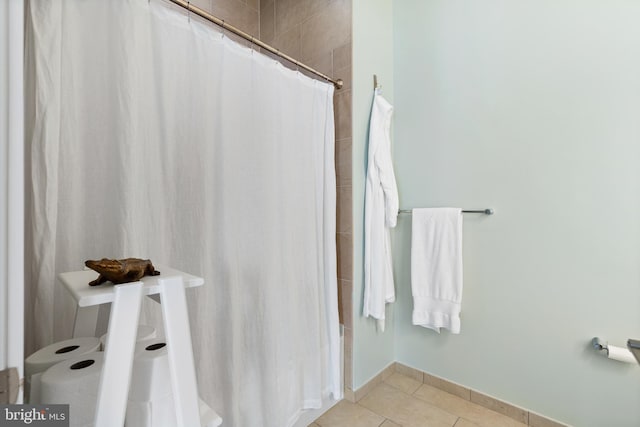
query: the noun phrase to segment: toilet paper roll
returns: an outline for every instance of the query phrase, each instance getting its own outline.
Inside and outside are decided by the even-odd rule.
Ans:
[[[100,376],[102,371],[104,352],[95,352],[76,357],[56,364],[42,374],[40,383],[41,389],[41,400],[43,404],[69,404],[70,418],[70,427],[79,427],[87,425],[93,425],[96,407]]]
[[[153,326],[140,324],[138,327],[136,339],[136,342],[156,338],[156,330]],[[100,349],[105,352],[107,343],[106,344],[108,334],[105,334],[100,337]]]
[[[135,349],[131,383],[128,397],[130,401],[146,402],[166,397],[172,393],[168,360],[168,356],[166,343],[163,338],[153,338],[155,339],[141,341],[137,343]]]
[[[222,423],[222,419],[208,406],[206,402],[199,398],[199,408],[201,423],[202,427],[219,427]]]
[[[94,337],[82,337],[63,341],[52,344],[41,349],[29,356],[25,361],[24,367],[25,371],[26,385],[25,390],[27,401],[33,404],[40,403],[40,399],[37,391],[39,387],[39,378],[36,374],[41,373],[58,363],[81,355],[91,353],[96,351],[100,348],[100,343],[98,339]]]
[[[619,347],[608,345],[608,358],[619,361],[629,363],[636,364],[637,362],[631,351],[626,348]]]
[[[128,400],[125,427],[173,427],[177,423],[171,385],[166,342],[161,337],[138,342],[135,349],[132,376]]]

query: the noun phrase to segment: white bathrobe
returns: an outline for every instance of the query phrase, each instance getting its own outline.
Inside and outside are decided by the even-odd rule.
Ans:
[[[395,293],[393,277],[389,229],[396,226],[399,204],[397,188],[391,156],[390,126],[393,108],[376,90],[374,97],[370,122],[367,175],[365,189],[365,222],[364,239],[365,243],[364,260],[364,305],[363,316],[378,319],[378,329],[384,332],[385,304],[395,301]]]

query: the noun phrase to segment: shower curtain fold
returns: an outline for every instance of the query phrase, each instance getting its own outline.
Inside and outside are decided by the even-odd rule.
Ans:
[[[200,395],[232,426],[290,426],[304,408],[318,407],[325,396],[341,397],[336,275],[333,86],[308,78],[223,36],[215,29],[157,0],[81,1],[31,2],[28,6],[27,64],[31,67],[27,109],[30,182],[28,259],[32,259],[27,306],[36,322],[28,338],[30,350],[70,335],[74,308],[63,291],[54,285],[56,273],[81,269],[84,259],[101,258],[143,257],[205,277],[205,286],[188,294]],[[143,320],[161,325],[158,308],[151,302],[145,304]]]

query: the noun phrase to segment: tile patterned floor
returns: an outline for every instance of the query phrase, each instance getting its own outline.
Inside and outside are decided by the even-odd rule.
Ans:
[[[308,427],[501,427],[526,427],[522,423],[456,396],[418,381],[408,376],[395,372],[371,391],[357,403],[342,400]]]

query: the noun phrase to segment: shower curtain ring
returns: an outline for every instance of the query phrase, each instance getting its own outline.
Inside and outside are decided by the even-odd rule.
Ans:
[[[191,13],[190,0],[188,0],[187,3],[188,19],[189,24],[190,22],[190,15]]]
[[[222,27],[221,38],[224,39],[225,37],[225,21],[226,20],[222,19]]]

